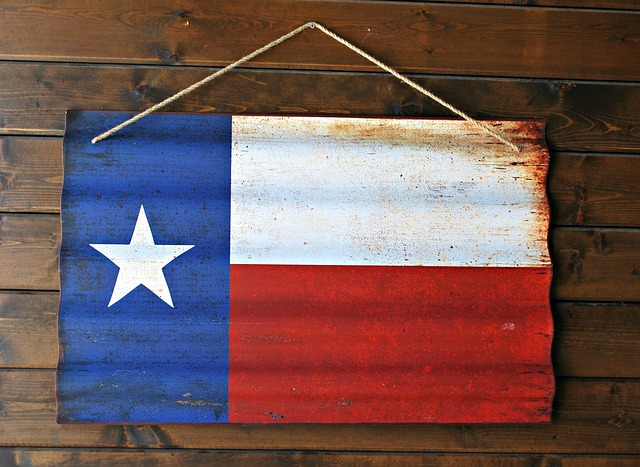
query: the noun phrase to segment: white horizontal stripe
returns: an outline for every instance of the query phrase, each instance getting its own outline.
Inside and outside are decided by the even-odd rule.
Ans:
[[[545,196],[545,170],[540,168],[540,160],[546,161],[546,149],[535,143],[536,139],[516,132],[526,123],[527,130],[540,123],[531,122],[489,122],[525,149],[518,155],[465,122],[454,120],[282,117],[233,117],[231,229],[231,264],[413,265],[490,266],[537,266],[549,264],[547,241],[548,208]]]

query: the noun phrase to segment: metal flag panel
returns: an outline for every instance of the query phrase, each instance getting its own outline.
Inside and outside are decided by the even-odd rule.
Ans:
[[[128,423],[548,423],[555,384],[549,356],[553,329],[549,300],[551,269],[547,243],[549,212],[545,189],[548,158],[542,121],[485,121],[524,150],[517,154],[468,123],[458,120],[154,114],[95,146],[90,138],[128,117],[119,113],[69,112],[64,145],[65,175],[62,205],[63,239],[61,258],[60,361],[58,369],[58,418],[59,422]]]

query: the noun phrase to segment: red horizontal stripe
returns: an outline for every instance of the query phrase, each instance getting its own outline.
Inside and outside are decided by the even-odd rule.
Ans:
[[[434,422],[438,423],[549,422],[553,385],[550,351],[553,328],[549,300],[551,268],[402,267],[231,265],[231,285],[229,391],[229,421],[246,423],[283,422],[351,423],[364,422]]]

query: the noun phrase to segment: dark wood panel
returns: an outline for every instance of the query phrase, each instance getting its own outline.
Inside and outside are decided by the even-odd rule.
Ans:
[[[640,230],[590,229],[555,229],[551,237],[551,247],[554,270],[554,277],[551,296],[558,300],[597,301],[638,301],[640,297]]]
[[[44,138],[10,138],[0,138],[0,211],[9,212],[59,212],[63,176],[62,167],[62,147],[60,139]]]
[[[594,456],[522,454],[505,455],[485,454],[397,453],[378,453],[372,452],[352,453],[324,451],[274,451],[270,452],[258,451],[165,450],[161,449],[145,450],[95,449],[90,450],[74,449],[44,449],[0,448],[0,465],[59,466],[90,465],[96,467],[133,466],[166,466],[199,467],[203,465],[215,465],[219,467],[255,466],[266,467],[295,466],[302,467],[335,466],[400,467],[413,466],[456,467],[462,466],[473,467],[524,467],[543,466],[566,467],[602,466],[637,467],[639,458],[631,456],[610,456],[604,455]]]
[[[552,299],[579,301],[593,300],[600,301],[640,301],[640,230],[556,228],[551,235],[551,252],[554,265],[554,277],[551,294]],[[0,279],[0,289],[11,289],[28,290],[33,289],[58,290],[58,262],[60,235],[60,218],[56,215],[5,214],[0,216],[0,264],[4,265]]]
[[[588,377],[619,377],[636,378],[640,377],[640,305],[630,304],[556,303],[553,308],[555,332],[553,354],[554,371],[556,375]]]
[[[640,327],[640,305],[559,303],[554,305],[554,319],[555,331],[553,364],[556,376],[591,377],[617,377],[640,378],[640,341],[637,337],[637,331]],[[57,317],[60,296],[54,292],[0,292],[0,335],[4,336],[0,342],[0,368],[40,368],[55,369],[58,360]]]
[[[58,266],[58,261],[60,241],[60,217],[53,215],[12,215],[0,215],[0,284],[2,289],[30,289],[53,290],[59,289]]]
[[[57,364],[58,354],[57,318],[60,298],[57,292],[6,292],[0,292],[0,348],[0,367],[33,368],[55,368]]]
[[[461,452],[465,450],[479,452],[519,452],[526,448],[527,453],[566,452],[638,454],[637,440],[640,435],[640,428],[636,422],[640,413],[640,381],[558,380],[553,424],[535,427],[388,425],[238,425],[222,426],[210,425],[116,426],[94,425],[56,425],[55,420],[55,372],[48,370],[2,370],[0,374],[0,435],[4,445],[43,447],[171,447],[217,449],[245,449],[383,451],[399,452],[414,451]]]
[[[632,153],[640,153],[640,83],[640,77],[639,2],[630,0],[437,0],[433,2],[320,1],[216,2],[163,0],[139,7],[123,0],[96,2],[73,0],[27,2],[11,0],[0,7],[0,57],[50,63],[0,63],[0,134],[62,135],[66,108],[140,110],[207,75],[212,69],[191,67],[224,65],[298,24],[315,18],[403,71],[468,77],[414,75],[426,87],[479,118],[548,118],[548,142],[555,151],[600,152],[605,154],[553,154],[549,186],[555,226],[640,227],[638,160]],[[553,425],[540,427],[426,426],[61,426],[55,424],[56,317],[58,292],[0,291],[0,367],[50,368],[42,370],[0,370],[0,446],[24,446],[0,449],[0,464],[199,465],[207,462],[222,465],[407,465],[638,465],[639,444],[640,380],[559,379]],[[250,67],[342,70],[338,73],[239,70],[176,104],[170,110],[239,113],[450,116],[446,111],[389,77],[317,31],[308,31],[256,61]],[[554,304],[555,334],[554,363],[558,376],[637,378],[639,369],[639,304],[562,302]],[[561,228],[551,235],[555,265],[554,297],[566,300],[639,300],[640,231],[633,230]],[[0,212],[55,213],[59,211],[61,139],[28,137],[0,140]],[[58,215],[0,215],[0,287],[57,290]],[[526,81],[527,77],[563,79],[559,81]],[[616,11],[585,10],[607,7]],[[71,60],[75,65],[50,62]]]
[[[493,119],[544,118],[548,120],[547,139],[551,149],[573,151],[640,152],[640,84],[586,83],[443,77],[416,77],[422,85],[475,117]],[[187,68],[72,66],[14,63],[0,63],[0,80],[3,84],[3,92],[0,96],[0,133],[9,134],[61,135],[64,128],[64,112],[69,109],[98,110],[142,110],[207,76],[212,70]],[[193,112],[285,114],[409,116],[450,117],[449,111],[388,75],[378,74],[256,71],[244,70],[231,73],[183,98],[166,110]]]
[[[576,226],[601,226],[640,227],[640,174],[640,157],[628,155],[613,155],[552,153],[548,185],[552,212],[551,221],[553,225]],[[0,212],[59,213],[62,182],[62,140],[56,138],[0,137]]]
[[[1,58],[12,60],[33,60],[124,63],[211,65],[227,65],[310,20],[316,20],[390,65],[404,71],[451,74],[534,77],[561,77],[569,79],[634,80],[640,79],[640,22],[634,13],[568,9],[518,8],[430,3],[397,3],[373,1],[339,2],[276,0],[248,4],[231,0],[216,1],[192,0],[177,5],[170,0],[162,0],[136,7],[123,0],[102,1],[89,5],[83,0],[68,0],[60,4],[42,0],[28,5],[18,0],[4,2],[0,25]],[[265,67],[357,70],[376,70],[374,66],[319,31],[307,30],[300,36],[256,59],[252,65]]]
[[[593,8],[602,9],[633,10],[640,10],[640,3],[636,0],[430,0],[431,2],[465,4],[484,4],[514,6],[549,7]]]
[[[567,154],[554,154],[551,158],[548,182],[549,194],[552,206],[552,222],[557,225],[618,226],[640,226],[640,157],[623,155]]]

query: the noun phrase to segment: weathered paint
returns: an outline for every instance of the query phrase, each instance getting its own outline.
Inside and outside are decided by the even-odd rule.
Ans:
[[[551,279],[551,269],[544,267],[483,268],[471,267],[284,266],[231,265],[231,291],[229,389],[229,421],[247,423],[281,421],[287,422],[476,423],[536,423],[549,421],[553,375],[548,361],[552,324],[547,296]],[[272,420],[272,413],[280,414],[281,419]]]
[[[464,122],[447,120],[278,117],[229,117],[171,114],[153,115],[94,147],[88,141],[102,129],[127,118],[120,114],[75,113],[70,116],[65,139],[65,185],[63,201],[62,300],[60,313],[61,359],[58,383],[60,421],[125,423],[202,422],[276,423],[296,422],[535,423],[549,421],[554,386],[550,358],[552,327],[549,299],[551,268],[546,244],[549,212],[544,188],[548,163],[543,121],[487,122],[524,149],[517,155]],[[143,284],[109,305],[119,272],[116,265],[89,245],[128,245],[142,204],[149,219],[155,245],[195,245],[163,269],[175,308]]]
[[[508,135],[518,135],[517,142],[523,146],[523,153],[517,153],[502,144],[497,144],[472,125],[454,120],[285,117],[249,117],[235,116],[232,121],[233,139],[231,189],[231,264],[293,264],[429,266],[546,266],[550,264],[547,241],[549,211],[546,206],[545,179],[548,155],[538,139],[523,139],[521,135],[543,134],[542,122],[495,122],[496,129]]]

